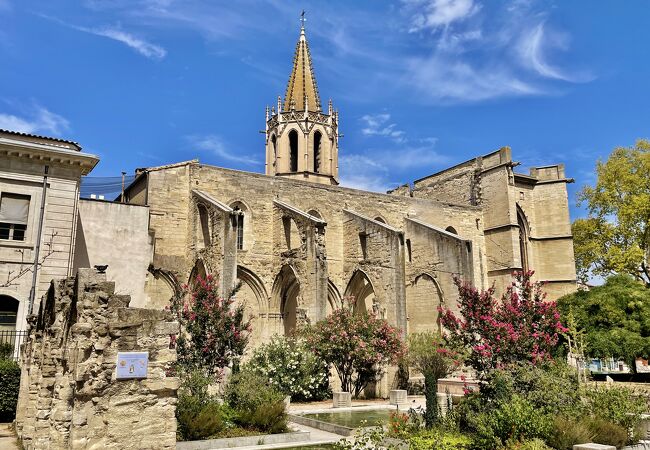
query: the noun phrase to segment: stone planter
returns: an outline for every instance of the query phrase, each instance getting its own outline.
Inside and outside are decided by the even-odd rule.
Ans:
[[[347,392],[333,392],[333,408],[338,408],[351,407],[351,393]]]
[[[389,394],[389,401],[391,405],[404,406],[408,404],[407,395],[407,390],[391,390]]]

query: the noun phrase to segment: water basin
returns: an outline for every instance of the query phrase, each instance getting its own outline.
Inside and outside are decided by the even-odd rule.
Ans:
[[[373,410],[365,410],[312,413],[304,414],[304,417],[350,428],[357,428],[363,425],[370,426],[382,425],[388,422],[389,414],[394,409],[375,409]]]

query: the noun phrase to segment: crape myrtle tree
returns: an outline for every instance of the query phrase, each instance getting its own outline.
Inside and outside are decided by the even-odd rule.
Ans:
[[[384,365],[395,363],[404,351],[404,345],[399,330],[389,325],[387,321],[372,314],[355,314],[352,307],[354,300],[346,297],[343,307],[335,310],[326,318],[311,326],[306,327],[302,332],[309,347],[322,359],[334,367],[340,380],[343,392],[351,392],[356,398],[370,382],[378,381]]]
[[[513,273],[514,281],[510,284],[500,300],[494,296],[494,288],[480,292],[475,288],[456,277],[454,281],[459,291],[460,316],[446,308],[440,308],[442,325],[446,328],[445,338],[455,348],[468,349],[467,363],[483,376],[491,370],[522,361],[527,361],[534,364],[551,359],[562,333],[567,331],[560,321],[560,316],[555,302],[546,301],[539,282],[531,282],[532,271]]]
[[[175,340],[177,351],[179,368],[188,371],[199,370],[216,381],[220,379],[225,367],[238,363],[248,342],[251,329],[250,321],[245,319],[244,304],[234,305],[234,296],[239,287],[233,289],[225,299],[219,295],[218,283],[211,274],[204,277],[198,276],[193,286],[184,286],[184,293],[172,299],[171,309],[181,326],[181,332]]]
[[[453,350],[448,349],[439,333],[427,332],[409,334],[408,341],[408,354],[406,358],[409,365],[422,373],[424,377],[426,408],[424,415],[426,428],[432,428],[440,419],[437,395],[438,380],[448,375],[460,365],[462,361],[461,355]]]
[[[614,274],[627,274],[644,283],[647,289],[650,285],[650,141],[640,139],[633,147],[618,147],[611,154],[606,162],[599,161],[596,167],[597,181],[594,187],[586,186],[578,196],[580,203],[586,203],[589,215],[586,219],[577,219],[572,226],[576,262],[578,275],[585,283],[591,275],[608,276]]]

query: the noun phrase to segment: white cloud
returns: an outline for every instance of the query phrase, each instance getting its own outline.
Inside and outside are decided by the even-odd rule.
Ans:
[[[210,152],[216,156],[225,160],[250,165],[260,165],[261,161],[258,160],[237,152],[230,150],[221,137],[214,135],[207,135],[199,136],[196,135],[192,136],[188,136],[187,139],[193,146],[200,150]]]
[[[94,35],[107,38],[124,44],[143,56],[153,60],[161,60],[166,56],[167,52],[165,48],[147,41],[121,29],[109,27],[97,28],[84,27],[68,23],[55,17],[39,14],[40,17],[57,23],[61,25],[75,30]]]
[[[411,17],[412,21],[409,31],[413,32],[425,29],[437,29],[441,27],[447,27],[456,22],[462,21],[474,15],[480,10],[481,6],[472,0],[406,0],[404,3],[419,10]]]
[[[111,39],[122,43],[133,49],[138,53],[150,59],[158,60],[162,59],[166,56],[167,52],[163,47],[146,41],[122,30],[110,28],[94,29],[79,27],[74,27],[75,29]]]
[[[398,126],[394,123],[389,123],[391,116],[387,113],[379,113],[381,114],[365,115],[361,117],[362,122],[364,122],[364,126],[361,130],[362,134],[369,136],[379,136],[388,137],[397,142],[405,142],[405,132],[395,128]]]
[[[63,117],[50,111],[45,108],[40,106],[36,106],[33,113],[30,118],[20,117],[9,114],[4,114],[0,113],[0,128],[25,133],[41,133],[46,134],[59,135],[63,132],[69,130],[69,121]]]

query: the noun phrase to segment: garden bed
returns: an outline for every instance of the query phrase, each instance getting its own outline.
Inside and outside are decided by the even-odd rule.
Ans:
[[[228,438],[202,440],[198,441],[188,441],[178,442],[176,446],[176,450],[200,450],[221,449],[250,446],[271,444],[294,443],[304,442],[310,439],[310,431],[296,431],[287,433],[269,434],[248,436]]]

